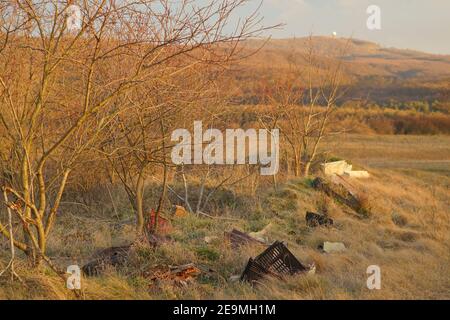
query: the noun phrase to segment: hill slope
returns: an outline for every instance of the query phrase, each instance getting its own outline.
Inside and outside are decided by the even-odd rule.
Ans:
[[[265,45],[262,40],[250,40],[246,42],[244,51],[250,52],[264,46],[254,55],[234,67],[232,71],[239,84],[243,86],[243,96],[244,100],[250,96],[255,84],[263,80],[281,76],[287,71],[290,62],[295,60],[297,64],[303,64],[301,57],[309,46],[313,47],[318,57],[324,59],[336,59],[344,62],[346,72],[353,80],[354,87],[350,94],[350,98],[365,98],[369,97],[376,102],[385,103],[391,100],[402,101],[432,100],[450,101],[450,55],[436,55],[416,51],[382,47],[374,43],[360,40],[328,37],[312,37],[313,38],[283,39],[276,39],[268,41]]]

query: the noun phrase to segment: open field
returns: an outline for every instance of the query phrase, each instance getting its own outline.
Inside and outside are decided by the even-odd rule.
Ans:
[[[340,137],[334,140],[331,138],[327,145],[332,153],[342,158],[354,160],[357,164],[371,168],[394,169],[415,169],[423,171],[437,172],[448,176],[450,173],[450,136],[417,136],[407,135],[403,136],[385,135],[375,135],[371,136],[357,135],[348,135],[344,138]]]
[[[450,217],[449,178],[450,137],[436,136],[356,136],[350,135],[329,143],[335,154],[369,170],[374,175],[369,180],[351,181],[357,188],[367,193],[372,215],[363,219],[346,207],[310,187],[310,179],[290,179],[275,189],[266,187],[255,196],[244,193],[233,193],[233,207],[225,205],[210,214],[228,218],[210,218],[191,214],[184,218],[173,218],[172,243],[164,244],[153,250],[145,247],[138,248],[128,265],[118,270],[110,270],[100,277],[82,277],[82,297],[90,299],[287,299],[450,299]],[[133,241],[132,211],[127,206],[124,194],[117,189],[112,189],[112,198],[106,195],[97,203],[81,206],[64,203],[60,219],[51,237],[48,253],[60,267],[85,263],[95,250]],[[267,280],[254,288],[245,283],[231,282],[229,278],[242,272],[249,257],[253,257],[263,250],[263,246],[255,245],[232,249],[223,239],[223,232],[236,228],[248,232],[260,230],[271,223],[267,235],[270,241],[282,240],[302,263],[316,263],[316,274],[295,276],[282,281]],[[17,271],[25,282],[26,288],[18,282],[9,285],[3,277],[0,287],[0,299],[71,299],[75,296],[66,289],[64,283],[48,269],[41,273],[30,271],[20,259]],[[206,271],[188,286],[177,286],[165,281],[153,283],[144,275],[156,265],[179,265],[192,262]],[[305,223],[305,211],[325,208],[335,221],[334,227],[308,228]],[[379,264],[382,274],[382,290],[368,290],[366,286],[366,267]],[[323,254],[316,248],[324,241],[341,241],[348,247],[344,253]],[[209,244],[204,241],[205,236],[218,237]],[[2,265],[7,258],[2,254]],[[111,214],[115,209],[117,216]]]

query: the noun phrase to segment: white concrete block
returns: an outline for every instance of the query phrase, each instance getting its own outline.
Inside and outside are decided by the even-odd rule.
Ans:
[[[348,164],[345,160],[341,160],[343,161],[338,161],[327,163],[322,164],[323,170],[326,176],[327,175],[342,175],[347,171],[352,169],[352,166]]]
[[[347,171],[349,172],[345,172],[345,176],[346,175],[353,178],[369,178],[370,176],[370,174],[366,171]]]

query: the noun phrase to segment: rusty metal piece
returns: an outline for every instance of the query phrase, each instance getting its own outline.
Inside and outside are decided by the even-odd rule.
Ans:
[[[250,259],[241,277],[241,281],[248,281],[252,283],[258,282],[261,279],[266,276],[273,276],[282,279],[283,276],[292,275],[302,272],[307,272],[308,268],[301,264],[298,260],[287,248],[282,242],[277,241],[254,259]]]
[[[230,242],[233,249],[236,249],[241,246],[253,243],[256,244],[264,244],[264,243],[252,237],[247,234],[236,229],[234,229],[230,232],[225,232],[225,236]]]

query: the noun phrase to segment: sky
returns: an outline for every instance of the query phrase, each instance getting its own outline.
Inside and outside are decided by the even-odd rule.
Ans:
[[[275,38],[283,38],[307,36],[311,33],[315,35],[331,35],[335,31],[338,37],[350,37],[374,42],[387,47],[394,47],[404,49],[410,49],[439,54],[450,54],[450,0],[264,0],[260,11],[264,19],[264,25],[270,25],[284,23],[282,30],[271,30],[270,34]],[[381,30],[369,30],[366,23],[370,15],[366,12],[369,5],[376,5],[380,8]]]

